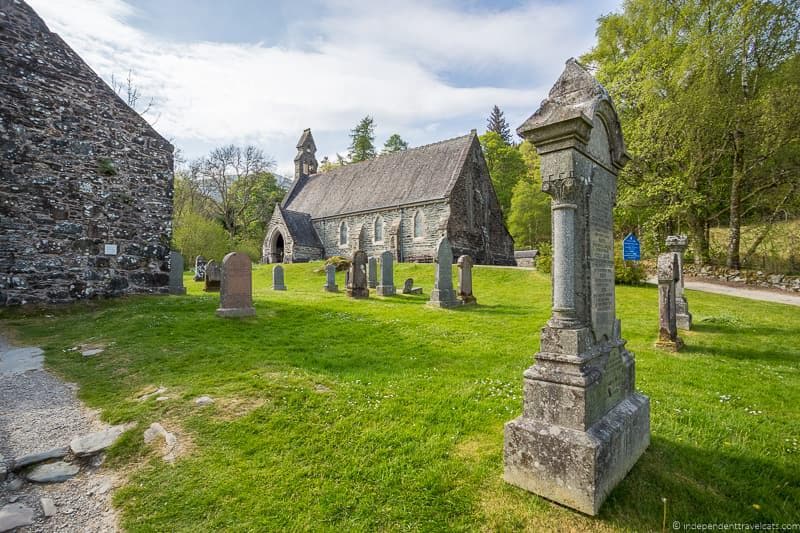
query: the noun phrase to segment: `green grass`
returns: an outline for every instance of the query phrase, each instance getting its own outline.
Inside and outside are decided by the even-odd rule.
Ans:
[[[769,272],[795,274],[800,272],[800,219],[777,222],[773,224],[767,236],[760,244],[753,256],[747,258],[742,267]],[[710,229],[710,249],[712,257],[719,264],[724,265],[728,245],[729,231],[728,227],[716,227]],[[764,228],[764,224],[751,224],[741,227],[741,244],[740,250],[743,255],[761,234]]]
[[[617,304],[625,338],[637,359],[637,387],[651,398],[652,444],[629,475],[612,493],[597,518],[586,517],[502,482],[502,426],[521,412],[521,376],[538,347],[539,330],[550,314],[549,280],[533,271],[480,267],[473,273],[479,307],[447,311],[425,307],[426,295],[351,301],[342,294],[323,293],[324,274],[313,273],[318,263],[286,266],[287,293],[269,291],[270,268],[256,267],[254,274],[256,317],[237,321],[215,318],[218,295],[206,295],[187,275],[188,297],[139,297],[33,312],[4,310],[0,324],[21,342],[42,345],[49,367],[80,386],[80,397],[110,422],[139,422],[112,450],[107,465],[125,471],[129,482],[114,495],[124,527],[131,531],[390,530],[560,530],[660,531],[665,497],[668,522],[800,522],[800,309],[688,291],[697,329],[683,335],[688,347],[676,356],[652,348],[657,330],[657,293],[653,287],[617,287]],[[142,443],[142,431],[156,420],[179,434],[186,451],[172,466]],[[433,266],[402,264],[397,267],[397,282],[411,276],[430,294]],[[113,342],[102,355],[89,359],[65,350],[83,342]],[[156,386],[168,387],[168,401],[136,400],[143,391]],[[196,408],[193,399],[206,393],[217,400],[213,406]]]

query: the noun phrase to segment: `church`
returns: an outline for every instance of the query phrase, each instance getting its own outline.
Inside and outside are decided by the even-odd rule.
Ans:
[[[277,206],[271,218],[263,245],[263,261],[269,263],[289,263],[323,259],[333,256],[350,256],[359,249],[371,256],[390,250],[399,262],[430,262],[434,259],[437,240],[446,235],[452,244],[454,256],[469,255],[479,264],[515,265],[513,240],[504,223],[501,210],[475,129],[467,135],[415,148],[382,155],[370,160],[337,167],[326,172],[318,172],[315,143],[310,129],[305,129],[297,145],[294,181],[282,203]]]

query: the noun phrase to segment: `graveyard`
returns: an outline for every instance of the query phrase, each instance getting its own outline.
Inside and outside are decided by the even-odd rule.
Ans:
[[[653,531],[677,522],[793,522],[800,504],[800,415],[799,314],[789,306],[688,291],[694,323],[692,330],[679,332],[686,345],[677,353],[658,349],[658,287],[617,286],[616,305],[627,347],[636,357],[637,389],[650,398],[651,443],[632,470],[611,493],[597,517],[589,517],[503,482],[503,424],[520,414],[522,406],[521,370],[530,365],[551,307],[549,276],[532,270],[477,266],[472,270],[476,305],[442,309],[427,305],[434,282],[434,264],[396,264],[395,285],[410,277],[424,293],[381,297],[372,288],[367,299],[347,298],[343,271],[335,274],[339,292],[324,291],[323,262],[284,265],[286,290],[272,290],[272,265],[253,266],[254,316],[232,319],[215,316],[221,297],[184,273],[187,295],[137,296],[44,309],[3,309],[0,322],[17,344],[42,346],[48,367],[80,388],[78,397],[110,424],[137,423],[109,450],[106,465],[125,479],[113,498],[123,528],[133,531],[262,530],[537,530]],[[155,421],[178,438],[177,459],[168,464],[158,446],[145,445],[141,434]],[[105,347],[101,354],[85,357],[71,348],[88,343]],[[205,395],[213,402],[196,404]]]

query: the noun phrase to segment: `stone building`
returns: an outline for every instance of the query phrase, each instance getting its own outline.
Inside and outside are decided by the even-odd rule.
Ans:
[[[58,36],[50,31],[40,17],[24,1],[0,0],[0,306],[30,303],[56,303],[128,293],[168,293],[173,181],[173,147],[133,110]]]
[[[371,257],[390,250],[399,262],[430,262],[434,258],[436,244],[441,237],[448,236],[455,256],[470,255],[480,264],[514,265],[513,239],[504,225],[501,211],[476,133],[378,157],[371,160],[347,165],[322,173],[317,172],[316,148],[311,132],[307,128],[298,142],[295,160],[295,180],[284,200],[274,211],[263,246],[263,262],[300,262],[340,255],[349,256],[356,250],[363,250]]]

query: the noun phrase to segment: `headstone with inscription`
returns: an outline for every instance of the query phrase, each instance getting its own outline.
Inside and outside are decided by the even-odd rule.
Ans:
[[[687,330],[691,330],[692,324],[692,316],[689,310],[688,302],[685,296],[684,287],[684,273],[683,266],[684,254],[688,245],[688,239],[684,234],[677,236],[668,236],[666,240],[666,245],[669,250],[677,255],[678,265],[678,275],[679,279],[676,283],[676,323],[678,329]]]
[[[542,330],[540,345],[534,364],[523,373],[523,415],[505,425],[504,477],[507,482],[590,515],[596,515],[608,494],[635,464],[650,442],[649,399],[635,391],[635,359],[626,349],[615,310],[613,220],[617,175],[629,159],[625,149],[620,123],[608,92],[573,58],[538,110],[516,132],[534,144],[541,158],[542,190],[552,197],[552,316]]]
[[[186,289],[183,284],[183,266],[184,264],[182,255],[178,252],[171,250],[170,255],[169,291],[170,293],[180,295],[186,294]]]
[[[204,273],[204,278],[205,282],[204,291],[209,292],[216,292],[220,290],[221,276],[221,272],[219,264],[215,260],[211,259],[205,266]]]
[[[368,286],[373,289],[377,287],[377,281],[378,259],[375,257],[369,257],[368,262]]]
[[[472,271],[473,263],[472,258],[468,255],[463,255],[458,258],[457,265],[459,269],[458,278],[458,296],[462,303],[466,305],[475,305],[477,301],[473,294],[472,283]]]
[[[207,260],[201,255],[196,256],[194,271],[194,281],[204,281],[205,277],[205,271]]]
[[[393,268],[394,254],[389,251],[384,251],[380,257],[380,270],[381,274],[380,283],[377,287],[377,294],[381,296],[391,296],[396,294],[396,290],[393,279]]]
[[[369,289],[367,283],[367,266],[368,260],[365,252],[359,250],[354,253],[346,281],[346,295],[353,298],[369,298]]]
[[[676,300],[677,284],[679,280],[679,264],[677,254],[669,252],[658,255],[657,264],[658,293],[659,301],[659,336],[655,346],[671,351],[679,351],[684,343],[677,333]]]
[[[453,289],[452,276],[453,255],[451,246],[448,238],[445,236],[440,238],[437,244],[435,256],[435,278],[434,285],[428,305],[441,308],[451,308],[461,305],[461,302],[457,299],[455,290]]]
[[[272,278],[272,290],[281,291],[287,290],[285,283],[284,276],[284,270],[282,265],[276,265],[273,267]]]
[[[422,288],[413,286],[414,281],[413,278],[407,278],[404,283],[402,291],[403,294],[422,294]]]
[[[220,306],[216,312],[217,316],[228,318],[244,317],[256,315],[252,300],[252,266],[250,258],[245,254],[232,252],[223,257],[220,297]]]
[[[326,282],[324,286],[324,290],[328,292],[338,292],[338,288],[335,277],[336,273],[336,265],[330,264],[325,267],[326,278]]]

